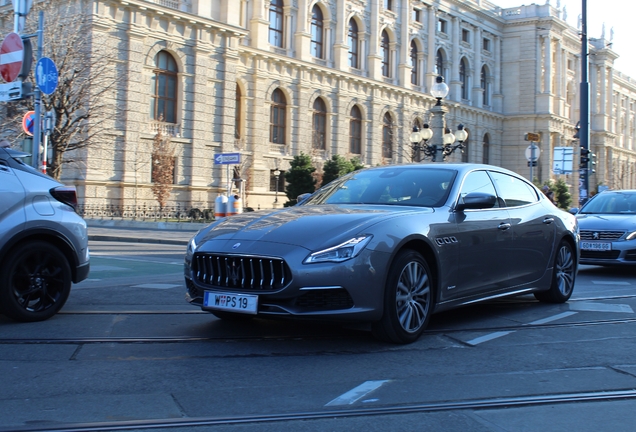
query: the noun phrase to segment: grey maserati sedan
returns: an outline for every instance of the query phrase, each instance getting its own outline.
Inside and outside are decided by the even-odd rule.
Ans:
[[[248,319],[254,317],[280,317],[370,322],[375,337],[395,343],[414,342],[425,329],[433,313],[498,297],[532,294],[542,302],[562,303],[572,295],[579,259],[579,234],[576,217],[554,206],[534,185],[515,173],[495,166],[471,164],[409,164],[368,168],[345,175],[318,190],[295,206],[277,210],[246,213],[216,221],[196,234],[189,243],[185,259],[186,300],[222,319]]]

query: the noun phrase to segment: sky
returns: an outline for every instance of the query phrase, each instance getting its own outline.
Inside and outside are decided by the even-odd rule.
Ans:
[[[634,18],[636,14],[636,0],[587,0],[588,32],[588,38],[600,38],[604,22],[605,24],[605,39],[610,40],[610,31],[613,27],[614,33],[613,44],[611,49],[620,56],[615,62],[615,68],[631,77],[636,79],[636,56],[633,45],[634,31]],[[561,7],[565,6],[567,10],[567,23],[577,28],[578,17],[581,13],[583,0],[549,0],[550,4],[556,8],[558,1]],[[547,0],[488,0],[493,3],[504,8],[534,4],[545,4]]]

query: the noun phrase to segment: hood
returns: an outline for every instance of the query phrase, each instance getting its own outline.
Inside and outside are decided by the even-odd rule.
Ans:
[[[580,230],[603,230],[626,231],[632,231],[636,230],[636,214],[578,214],[577,218]]]
[[[332,243],[364,231],[373,225],[383,220],[407,213],[433,213],[431,208],[396,206],[368,206],[314,205],[312,206],[296,206],[272,212],[266,212],[262,211],[245,213],[226,218],[209,226],[201,231],[197,243],[213,240],[261,241],[302,246],[311,249],[323,244],[327,241]]]

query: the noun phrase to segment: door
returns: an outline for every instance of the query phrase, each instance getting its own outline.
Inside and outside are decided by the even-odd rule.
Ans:
[[[524,180],[502,173],[490,172],[500,197],[505,201],[512,227],[513,241],[510,257],[510,286],[516,286],[531,283],[540,279],[551,265],[550,260],[555,241],[556,229],[554,216],[546,212],[546,208],[541,202],[536,190]]]
[[[460,248],[456,290],[456,294],[452,297],[457,298],[493,291],[497,291],[507,285],[509,261],[509,252],[512,247],[512,236],[510,220],[507,210],[496,203],[495,208],[468,210],[456,212],[457,237]],[[486,193],[496,196],[496,191],[486,171],[481,170],[469,173],[465,178],[460,191],[460,199],[472,192],[479,192]]]

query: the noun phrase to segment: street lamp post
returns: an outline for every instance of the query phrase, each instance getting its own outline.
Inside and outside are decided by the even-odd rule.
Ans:
[[[274,172],[275,180],[275,198],[274,203],[277,204],[278,202],[278,195],[279,181],[280,171],[277,167]]]
[[[445,114],[449,111],[442,103],[442,99],[448,95],[449,89],[442,76],[438,76],[435,83],[431,89],[431,93],[437,100],[436,105],[431,108],[431,112],[432,118],[431,125],[425,124],[422,130],[415,126],[411,135],[410,140],[413,148],[417,153],[418,162],[421,162],[423,153],[423,158],[430,157],[433,162],[446,160],[456,149],[464,149],[463,143],[468,139],[468,134],[463,125],[459,124],[457,134],[453,134],[451,130],[445,126]],[[433,130],[440,130],[439,136],[435,134]],[[456,140],[460,144],[455,144]]]

